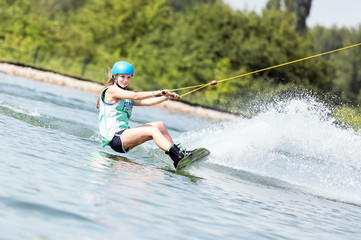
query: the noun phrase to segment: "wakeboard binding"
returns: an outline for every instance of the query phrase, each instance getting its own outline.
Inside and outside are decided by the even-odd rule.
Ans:
[[[175,144],[165,153],[168,154],[173,161],[174,166],[177,170],[178,164],[179,162],[185,158],[186,158],[193,154],[197,149],[196,149],[189,151],[185,150],[180,144]]]

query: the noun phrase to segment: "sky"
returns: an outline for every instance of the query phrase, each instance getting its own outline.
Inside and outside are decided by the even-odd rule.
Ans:
[[[307,25],[311,27],[317,25],[321,25],[327,27],[337,26],[340,27],[358,27],[361,23],[361,0],[313,0],[310,14],[307,20]],[[246,9],[249,11],[255,10],[257,13],[261,13],[263,7],[264,7],[268,0],[223,0],[223,2],[228,4],[236,9]]]

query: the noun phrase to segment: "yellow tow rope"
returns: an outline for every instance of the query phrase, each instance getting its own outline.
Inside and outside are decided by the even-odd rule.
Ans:
[[[336,52],[359,46],[361,45],[361,43],[356,44],[341,48],[318,54],[311,56],[288,62],[270,67],[265,68],[247,73],[228,78],[223,79],[219,80],[214,80],[209,83],[180,88],[169,90],[167,92],[183,90],[193,88],[197,88],[184,94],[179,96],[179,99],[187,95],[206,87],[211,85],[215,85],[219,83],[242,77],[257,73],[276,68],[288,65],[299,62],[318,57],[322,56]]]

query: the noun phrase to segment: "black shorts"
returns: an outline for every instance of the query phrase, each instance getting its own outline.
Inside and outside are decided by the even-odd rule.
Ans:
[[[124,129],[116,133],[115,134],[112,140],[109,144],[112,149],[117,152],[124,153],[128,152],[129,150],[129,148],[125,150],[124,151],[123,143],[121,137],[122,133],[127,129]]]

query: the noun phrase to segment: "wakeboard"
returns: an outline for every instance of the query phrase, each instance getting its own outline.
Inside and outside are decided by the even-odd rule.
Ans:
[[[196,162],[201,160],[206,157],[206,156],[210,154],[210,152],[208,149],[204,148],[199,148],[190,155],[186,157],[179,162],[176,170],[178,171],[179,170],[189,166]]]

